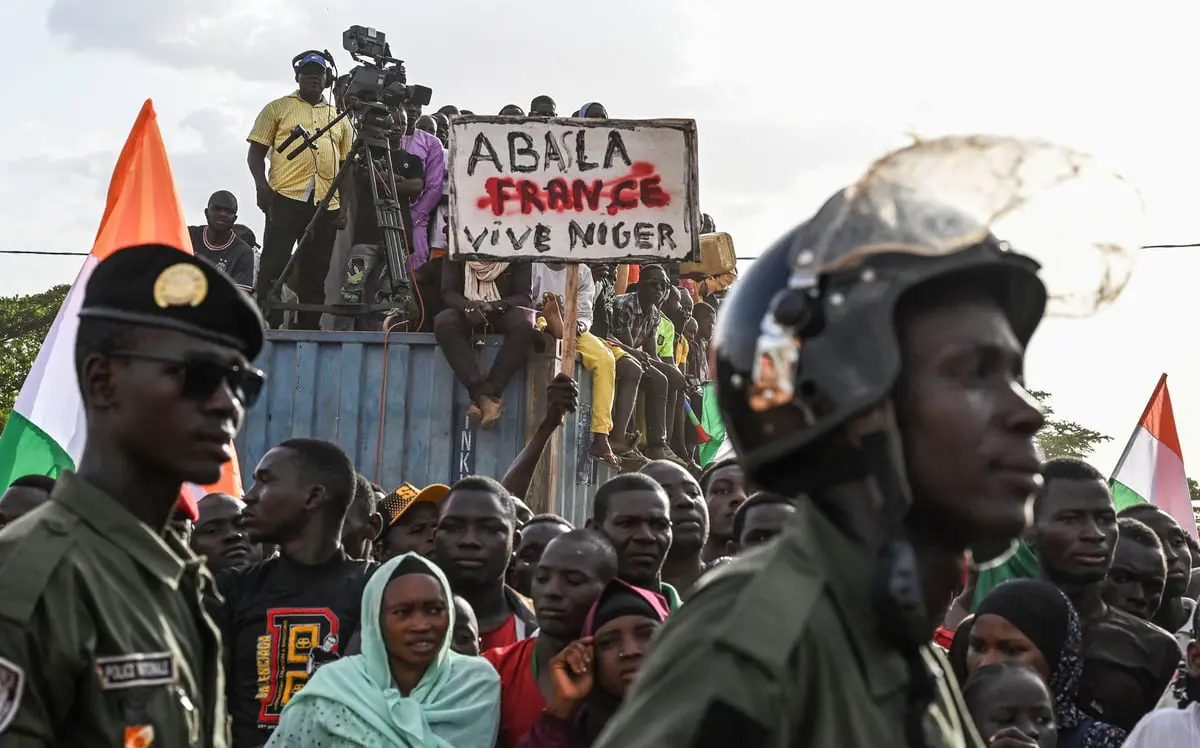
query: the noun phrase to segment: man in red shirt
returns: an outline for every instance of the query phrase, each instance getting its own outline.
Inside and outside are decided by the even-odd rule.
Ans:
[[[483,476],[469,476],[455,483],[440,504],[438,526],[434,535],[434,560],[445,573],[455,594],[461,596],[471,605],[478,619],[482,650],[511,645],[532,635],[537,627],[529,602],[505,584],[506,570],[515,545],[520,539],[513,498],[499,482]]]
[[[616,577],[618,569],[617,553],[609,540],[598,532],[580,529],[568,532],[552,540],[547,546],[534,573],[532,591],[539,628],[538,636],[509,646],[484,652],[483,657],[493,665],[501,677],[502,704],[497,748],[513,748],[537,720],[553,691],[548,664],[555,656],[581,635],[587,613],[608,582]]]

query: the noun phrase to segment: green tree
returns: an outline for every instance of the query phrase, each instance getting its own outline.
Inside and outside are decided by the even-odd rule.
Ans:
[[[0,297],[0,430],[4,426],[11,412],[20,389],[31,368],[70,286],[65,284],[55,286],[39,294]]]
[[[1061,457],[1071,457],[1086,459],[1098,445],[1112,440],[1112,438],[1075,422],[1054,418],[1054,410],[1049,404],[1050,394],[1044,391],[1032,390],[1029,392],[1040,404],[1046,417],[1045,425],[1037,434],[1038,445],[1046,459]]]

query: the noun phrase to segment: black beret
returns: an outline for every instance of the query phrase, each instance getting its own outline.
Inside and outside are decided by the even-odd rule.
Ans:
[[[212,264],[202,258],[165,245],[147,244],[118,250],[97,265],[88,281],[79,316],[175,330],[203,340],[236,348],[252,362],[262,350],[264,321],[252,299]]]

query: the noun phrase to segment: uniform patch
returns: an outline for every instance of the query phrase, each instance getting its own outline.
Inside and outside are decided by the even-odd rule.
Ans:
[[[96,658],[96,665],[102,688],[108,690],[172,684],[176,681],[177,673],[175,657],[170,651],[161,653],[144,653]]]
[[[25,674],[22,669],[4,658],[0,658],[0,734],[4,733],[15,717],[19,709],[25,683]]]

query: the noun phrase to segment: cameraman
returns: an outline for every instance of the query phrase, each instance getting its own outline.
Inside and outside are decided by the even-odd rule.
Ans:
[[[257,204],[267,216],[256,295],[260,303],[269,297],[272,287],[286,265],[294,247],[316,212],[317,205],[329,190],[342,161],[347,157],[353,140],[350,125],[344,119],[315,141],[312,148],[290,161],[277,149],[298,125],[311,134],[337,117],[336,109],[324,99],[323,92],[332,83],[331,62],[321,52],[309,51],[293,59],[297,91],[268,103],[258,116],[249,135],[248,166],[257,188]],[[339,196],[335,195],[316,224],[313,239],[303,247],[297,262],[298,287],[294,289],[303,303],[323,304],[325,282],[336,232],[345,225],[346,217],[340,210]],[[300,312],[297,316],[297,329],[318,330],[320,312]],[[278,328],[282,321],[282,311],[275,310],[266,317],[269,327]],[[270,156],[269,177],[263,161]]]
[[[383,234],[379,226],[372,190],[370,172],[366,164],[357,162],[352,165],[345,200],[353,218],[352,225],[345,230],[352,232],[351,240],[353,244],[343,272],[340,303],[356,304],[381,298],[390,287],[392,279],[387,260]],[[392,110],[392,124],[388,139],[390,147],[397,201],[402,218],[403,237],[406,259],[411,258],[414,230],[410,202],[422,193],[425,185],[425,175],[422,160],[402,148],[407,121],[404,109],[397,107]],[[393,180],[387,170],[386,154],[376,146],[370,146],[370,156],[375,161],[378,179],[375,188],[382,199],[390,196]],[[354,328],[354,318],[335,315],[332,327],[338,331]]]

